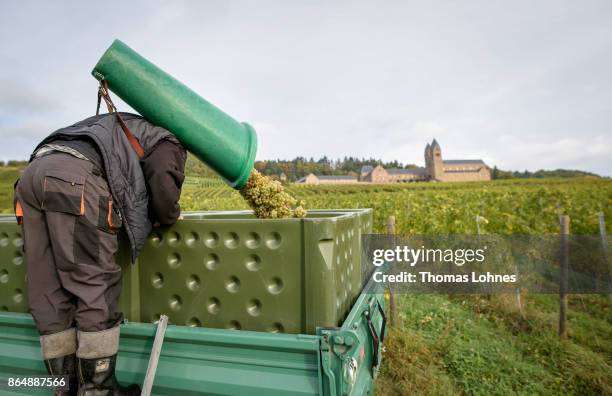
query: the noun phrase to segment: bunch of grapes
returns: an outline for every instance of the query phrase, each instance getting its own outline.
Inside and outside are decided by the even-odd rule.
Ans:
[[[248,203],[258,218],[302,218],[306,216],[306,211],[303,207],[303,202],[297,200],[286,192],[280,182],[271,179],[259,173],[257,170],[253,169],[246,184],[240,191],[240,193]]]

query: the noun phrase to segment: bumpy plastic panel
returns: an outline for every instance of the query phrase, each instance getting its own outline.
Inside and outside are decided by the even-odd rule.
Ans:
[[[21,228],[16,224],[14,215],[0,215],[0,311],[17,312],[28,312],[26,280],[26,269]],[[138,285],[133,285],[138,279],[137,267],[130,266],[130,253],[125,240],[122,244],[123,248],[118,252],[117,259],[123,270],[123,285],[120,306],[126,317],[132,321],[140,321],[140,304],[138,292]]]
[[[143,322],[154,321],[162,314],[168,314],[171,322],[180,325],[253,330],[262,331],[299,333],[302,329],[301,311],[302,287],[301,227],[299,221],[262,221],[239,219],[210,219],[206,220],[185,220],[166,230],[157,230],[152,233],[139,259],[141,294],[143,298],[141,309]]]
[[[355,290],[359,286],[359,282],[354,282],[353,277],[361,276],[354,271],[359,265],[359,250],[354,251],[353,242],[359,239],[358,220],[355,214],[346,213],[331,220],[321,218],[304,221],[305,271],[306,294],[305,313],[305,325],[307,333],[311,333],[319,326],[329,327],[338,326],[344,318],[354,300]]]
[[[0,223],[0,310],[14,312],[27,312],[27,298],[25,284],[25,262],[22,248],[23,244],[20,227],[15,222],[15,217],[3,219]]]
[[[366,208],[364,209],[319,209],[308,212],[317,217],[335,216],[339,213],[347,213],[358,215],[350,219],[344,218],[338,219],[338,228],[332,232],[336,235],[333,239],[334,245],[333,254],[335,262],[334,277],[336,296],[335,302],[337,311],[333,314],[342,319],[344,314],[355,301],[361,290],[362,285],[361,272],[361,235],[370,234],[372,230],[373,209]],[[325,241],[320,241],[319,246],[325,245]],[[319,309],[313,306],[314,310]]]

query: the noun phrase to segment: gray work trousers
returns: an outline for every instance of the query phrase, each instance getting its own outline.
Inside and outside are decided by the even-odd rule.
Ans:
[[[121,269],[114,258],[118,248],[117,230],[121,226],[120,217],[112,206],[113,202],[107,181],[93,163],[64,153],[55,152],[36,159],[27,166],[16,186],[16,201],[22,206],[22,230],[27,268],[27,283],[29,308],[41,336],[53,334],[75,327],[84,332],[100,331],[119,325],[123,315],[118,310],[118,302],[121,290]]]

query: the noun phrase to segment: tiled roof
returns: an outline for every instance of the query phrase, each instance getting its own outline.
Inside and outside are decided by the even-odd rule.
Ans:
[[[323,180],[357,180],[357,178],[356,176],[336,175],[326,176],[328,175],[315,175],[318,179]]]
[[[477,173],[483,168],[478,168],[474,169],[456,170],[444,170],[444,173]]]
[[[425,168],[416,168],[406,169],[392,168],[394,169],[389,169],[386,171],[390,174],[421,174],[425,173]]]
[[[453,165],[460,164],[479,164],[484,165],[484,163],[482,159],[461,159],[457,160],[443,160],[443,164],[455,164]]]

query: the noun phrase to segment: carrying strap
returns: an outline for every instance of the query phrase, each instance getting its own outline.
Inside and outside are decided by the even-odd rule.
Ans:
[[[144,150],[136,138],[131,132],[117,110],[109,94],[107,81],[103,79],[100,81],[100,85],[98,91],[97,107],[96,111],[96,115],[99,115],[101,100],[104,99],[106,105],[109,113],[113,113],[116,114],[119,123],[124,133],[130,144],[140,159],[144,157]]]

